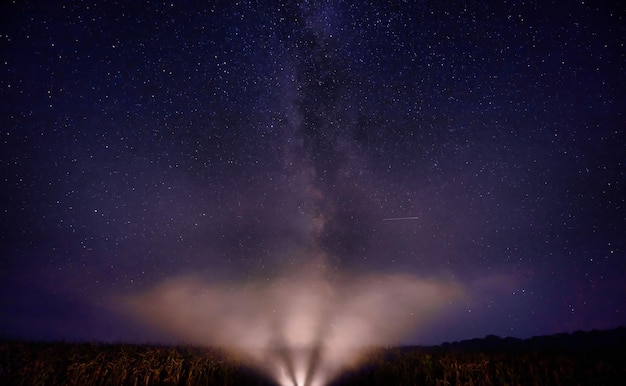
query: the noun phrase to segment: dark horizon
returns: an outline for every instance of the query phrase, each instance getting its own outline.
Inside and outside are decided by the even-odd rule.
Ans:
[[[613,347],[621,348],[626,338],[626,325],[613,328],[600,330],[594,329],[586,331],[580,330],[543,335],[538,335],[525,338],[488,334],[482,337],[473,337],[460,340],[446,341],[435,344],[400,344],[389,346],[374,347],[371,349],[398,349],[403,350],[417,348],[441,348],[445,349],[492,350],[503,349],[507,350],[532,349],[574,349],[593,348],[597,349]],[[59,344],[80,345],[84,344],[107,345],[130,345],[154,347],[194,347],[221,351],[223,347],[200,345],[189,342],[158,342],[154,341],[138,342],[112,341],[85,341],[17,339],[0,336],[0,342],[16,342],[38,344]]]
[[[398,297],[393,278],[405,275],[416,286],[430,282],[432,292],[409,294],[394,323],[415,321],[414,329],[398,338],[398,344],[432,344],[494,335],[524,338],[563,332],[602,330],[626,325],[626,157],[626,8],[618,2],[580,2],[450,3],[352,4],[340,2],[280,2],[271,7],[242,2],[222,6],[167,3],[89,4],[24,2],[0,4],[0,101],[0,211],[0,331],[8,337],[39,340],[117,341],[182,338],[155,330],[128,311],[127,300],[177,279],[195,277],[194,291],[233,296],[236,308],[251,302],[248,286],[258,285],[272,306],[282,304],[270,295],[278,280],[311,265],[328,273],[321,290],[336,308],[313,315],[325,323],[351,306],[350,296],[363,301],[353,315],[377,315],[365,305],[366,298],[382,309]],[[232,311],[225,301],[210,303],[211,316]],[[366,284],[344,290],[343,283],[368,279]],[[390,283],[379,290],[376,281]],[[380,290],[383,300],[370,296]]]

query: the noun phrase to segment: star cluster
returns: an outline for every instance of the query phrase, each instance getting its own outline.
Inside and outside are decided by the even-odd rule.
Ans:
[[[1,192],[0,267],[0,329],[5,336],[38,339],[129,340],[138,330],[108,308],[115,299],[180,274],[196,273],[216,283],[269,279],[291,267],[309,264],[313,254],[336,272],[378,272],[453,277],[467,287],[468,297],[452,302],[450,314],[433,328],[417,332],[412,342],[431,343],[495,334],[521,337],[580,329],[605,328],[626,324],[625,196],[626,10],[616,2],[403,2],[396,4],[318,1],[189,5],[177,2],[4,2],[0,7]]]

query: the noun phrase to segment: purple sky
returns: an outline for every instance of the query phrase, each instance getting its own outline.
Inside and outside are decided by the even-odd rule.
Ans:
[[[116,303],[170,279],[192,274],[220,288],[270,280],[321,255],[329,271],[347,277],[402,274],[455,281],[466,295],[449,301],[437,319],[404,338],[403,343],[432,344],[493,334],[520,337],[626,325],[626,134],[626,9],[617,2],[469,2],[463,5],[432,1],[392,5],[334,2],[291,3],[269,6],[245,2],[216,6],[149,2],[95,3],[22,1],[0,5],[0,172],[1,180],[0,279],[0,335],[5,338],[127,341],[165,339],[117,310]]]

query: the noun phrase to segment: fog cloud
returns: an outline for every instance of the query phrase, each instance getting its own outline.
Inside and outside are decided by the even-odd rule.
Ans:
[[[220,347],[238,355],[249,363],[267,372],[282,386],[292,385],[321,386],[326,384],[343,368],[356,364],[367,348],[396,344],[399,340],[420,327],[452,300],[461,296],[463,292],[459,284],[449,279],[423,278],[407,275],[329,275],[325,269],[307,267],[300,271],[281,276],[275,280],[249,283],[207,283],[196,277],[181,277],[169,280],[146,292],[132,297],[128,303],[135,314],[141,319],[194,344]]]

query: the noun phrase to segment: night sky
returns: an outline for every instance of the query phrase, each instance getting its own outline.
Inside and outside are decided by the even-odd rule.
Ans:
[[[114,305],[172,278],[193,274],[220,288],[267,281],[313,264],[343,277],[404,274],[453,281],[463,287],[464,296],[449,301],[441,317],[404,338],[404,343],[433,344],[494,334],[519,337],[626,326],[626,8],[618,1],[599,1],[393,2],[140,2],[3,1],[0,7],[0,336],[4,338],[141,342],[159,338]]]

